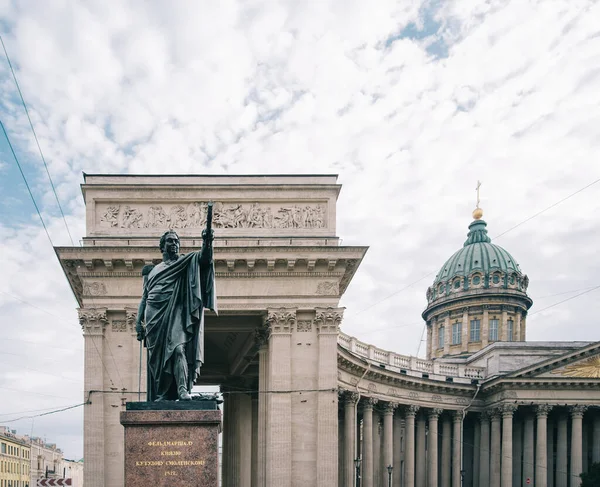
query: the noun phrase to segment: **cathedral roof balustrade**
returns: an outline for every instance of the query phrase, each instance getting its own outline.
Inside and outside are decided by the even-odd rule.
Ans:
[[[470,366],[465,364],[444,362],[439,360],[427,360],[416,357],[397,354],[393,352],[384,350],[360,341],[356,338],[340,332],[338,336],[338,344],[350,352],[366,360],[370,363],[394,372],[420,377],[426,377],[434,380],[447,381],[449,377],[460,383],[471,383],[471,379],[484,379],[486,375],[485,367]]]

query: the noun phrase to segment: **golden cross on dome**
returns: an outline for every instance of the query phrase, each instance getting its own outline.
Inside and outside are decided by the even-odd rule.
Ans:
[[[477,196],[477,201],[476,208],[479,208],[480,200],[480,188],[482,184],[478,179],[476,188]]]

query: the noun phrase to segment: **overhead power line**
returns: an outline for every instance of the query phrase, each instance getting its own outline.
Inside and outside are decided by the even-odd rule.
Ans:
[[[530,317],[537,314],[554,307],[571,300],[591,292],[600,288],[600,285],[597,286],[582,292],[576,295],[565,299],[548,306],[529,314],[529,318]]]
[[[74,246],[74,242],[65,217],[62,206],[60,202],[44,156],[36,133],[25,101],[19,84],[8,53],[2,37],[0,34],[0,40],[11,72],[20,97],[23,106],[36,143],[39,152],[47,174],[49,181],[60,211],[63,221],[72,245]]]

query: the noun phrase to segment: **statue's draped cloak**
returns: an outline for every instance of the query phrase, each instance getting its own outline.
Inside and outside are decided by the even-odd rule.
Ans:
[[[148,400],[153,402],[159,394],[163,395],[167,392],[165,399],[177,399],[177,393],[172,364],[169,360],[177,346],[184,345],[188,365],[190,382],[194,381],[196,368],[204,363],[204,318],[203,307],[217,312],[214,265],[212,259],[212,248],[203,249],[180,257],[175,262],[158,264],[150,273],[144,283],[146,339],[148,354]]]

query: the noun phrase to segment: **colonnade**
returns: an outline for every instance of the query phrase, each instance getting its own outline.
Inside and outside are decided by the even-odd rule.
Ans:
[[[388,481],[392,487],[524,487],[529,485],[537,487],[579,487],[579,475],[586,470],[590,462],[600,462],[600,412],[580,405],[567,406],[503,404],[480,412],[469,412],[463,415],[463,410],[448,410],[387,402],[348,391],[342,395],[339,420],[340,462],[340,487],[388,487]]]

